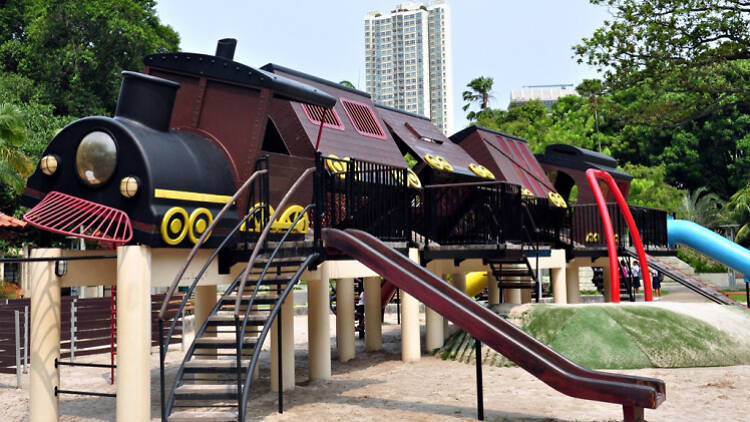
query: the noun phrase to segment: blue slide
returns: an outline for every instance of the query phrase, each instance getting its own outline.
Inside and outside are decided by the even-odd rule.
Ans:
[[[683,244],[710,257],[715,260],[744,274],[746,283],[750,274],[750,250],[743,247],[702,226],[690,221],[683,220],[667,219],[667,230],[668,242],[671,246],[677,243]]]

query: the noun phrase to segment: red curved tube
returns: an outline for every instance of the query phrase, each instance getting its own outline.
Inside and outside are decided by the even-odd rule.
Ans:
[[[626,201],[619,188],[612,177],[608,172],[596,169],[587,169],[586,176],[596,200],[604,228],[609,255],[611,282],[611,302],[619,302],[619,267],[616,244],[610,216],[606,206],[605,200],[598,183],[597,179],[603,179],[613,194],[630,230],[637,253],[643,281],[645,298],[647,302],[652,301],[652,285],[648,263],[639,232]]]

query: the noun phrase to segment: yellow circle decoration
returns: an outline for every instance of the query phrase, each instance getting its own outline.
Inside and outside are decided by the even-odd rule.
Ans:
[[[171,207],[164,215],[161,222],[160,229],[163,241],[170,246],[174,246],[183,241],[188,231],[188,224],[189,218],[187,213],[182,207]]]
[[[430,166],[438,170],[448,171],[449,172],[453,172],[454,170],[453,166],[444,158],[441,156],[429,154],[425,154],[424,158]]]
[[[326,165],[330,171],[341,178],[345,178],[345,174],[347,170],[347,161],[349,161],[348,156],[342,159],[337,156],[333,154],[329,154],[326,160]]]
[[[469,166],[470,170],[480,177],[492,180],[495,180],[495,177],[493,173],[488,169],[484,166],[479,164],[471,163]]]
[[[189,228],[188,235],[190,239],[194,244],[198,243],[200,237],[213,220],[213,217],[210,211],[205,208],[201,207],[194,210],[191,214],[189,220]],[[210,237],[210,233],[206,238]]]
[[[407,185],[412,188],[417,189],[421,189],[422,185],[420,180],[418,176],[411,168],[407,169]]]
[[[259,202],[253,205],[250,211],[254,210],[254,215],[249,218],[247,223],[249,227],[248,231],[260,233],[263,229],[263,220],[262,216],[263,210],[261,209],[264,204]],[[273,206],[268,205],[268,214],[266,218],[270,219],[274,212]]]
[[[551,191],[547,194],[552,204],[557,207],[563,208],[567,208],[567,204],[563,198],[560,194],[556,192]]]
[[[439,170],[442,170],[442,165],[441,161],[438,160],[438,157],[430,154],[426,154],[424,157],[428,164],[432,167]]]
[[[279,219],[280,224],[284,230],[287,230],[298,216],[305,210],[301,205],[290,205],[282,214]],[[308,233],[310,220],[306,212],[300,220],[299,220],[292,231],[292,233],[303,234]]]
[[[523,188],[522,187],[521,192],[522,197],[534,197],[534,196],[533,192],[525,188]]]
[[[178,219],[173,219],[169,224],[169,230],[173,233],[178,233],[182,230],[183,226],[183,222]]]

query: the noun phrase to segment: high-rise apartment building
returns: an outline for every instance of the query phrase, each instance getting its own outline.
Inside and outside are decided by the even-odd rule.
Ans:
[[[383,14],[375,11],[367,13],[364,24],[365,42],[366,89],[372,96],[374,102],[409,112],[429,117],[445,134],[451,133],[453,124],[452,111],[452,76],[451,37],[449,7],[445,0],[435,0],[427,5],[420,3],[401,3],[391,13]]]

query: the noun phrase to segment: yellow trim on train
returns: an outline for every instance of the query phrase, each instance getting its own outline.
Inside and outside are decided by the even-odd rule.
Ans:
[[[212,194],[165,189],[156,188],[154,191],[154,198],[181,200],[212,203],[225,204],[231,200],[232,196]]]

